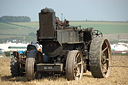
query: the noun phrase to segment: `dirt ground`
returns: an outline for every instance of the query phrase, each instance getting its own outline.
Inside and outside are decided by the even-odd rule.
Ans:
[[[27,81],[28,80],[24,77],[11,77],[10,68],[10,58],[4,57],[0,58],[0,85],[128,85],[128,56],[112,56],[112,68],[110,77],[106,78],[93,78],[90,72],[85,73],[82,79],[78,81],[72,80],[74,81],[69,81],[64,77],[66,76],[56,77],[58,76],[45,77],[39,80]]]

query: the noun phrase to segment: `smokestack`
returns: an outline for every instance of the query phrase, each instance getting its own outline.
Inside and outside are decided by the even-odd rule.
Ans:
[[[63,23],[63,13],[61,13],[61,20]]]

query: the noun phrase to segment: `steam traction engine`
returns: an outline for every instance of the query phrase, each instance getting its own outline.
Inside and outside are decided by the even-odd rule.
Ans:
[[[39,29],[37,32],[37,39],[39,46],[42,46],[41,49],[37,49],[36,45],[31,45],[33,44],[28,45],[27,50],[28,51],[25,66],[26,76],[28,80],[32,80],[36,78],[40,78],[45,74],[49,75],[51,73],[58,74],[62,73],[66,74],[67,79],[70,80],[78,80],[82,78],[84,72],[89,71],[92,73],[93,77],[97,78],[101,78],[108,77],[110,73],[111,68],[109,67],[111,64],[111,51],[109,41],[105,38],[103,36],[101,32],[92,28],[81,29],[81,27],[71,26],[69,25],[69,21],[66,20],[62,23],[55,15],[55,13],[53,9],[45,8],[44,10],[43,8],[39,14]]]

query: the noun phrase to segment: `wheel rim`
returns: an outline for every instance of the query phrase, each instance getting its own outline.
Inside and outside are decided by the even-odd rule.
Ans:
[[[109,68],[111,62],[110,61],[110,51],[109,46],[107,42],[108,41],[104,41],[103,45],[102,45],[101,58],[101,69],[104,77],[107,77],[110,69]]]
[[[68,80],[80,80],[82,78],[83,74],[83,58],[82,53],[78,50],[73,50],[69,52],[67,57],[66,64],[66,76]]]
[[[77,80],[81,79],[81,78],[83,74],[83,63],[81,54],[78,52],[75,58],[74,73],[74,77],[76,81]]]

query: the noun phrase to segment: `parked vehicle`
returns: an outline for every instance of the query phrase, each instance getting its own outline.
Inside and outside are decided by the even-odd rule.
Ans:
[[[37,43],[40,45],[36,46],[38,45],[29,44],[27,47],[26,60],[25,67],[26,77],[28,80],[32,80],[36,78],[40,78],[45,74],[49,75],[49,74],[53,73],[54,74],[61,74],[61,73],[65,74],[67,79],[70,80],[80,80],[82,77],[84,72],[88,71],[87,70],[91,72],[94,78],[101,78],[108,77],[110,73],[111,67],[111,50],[110,45],[108,39],[103,37],[103,34],[99,31],[92,28],[82,28],[79,26],[70,26],[69,21],[65,20],[64,22],[60,21],[58,17],[55,16],[55,13],[53,9],[45,8],[44,10],[43,8],[39,14],[39,30],[37,30]],[[38,47],[39,46],[42,46],[39,50]]]

